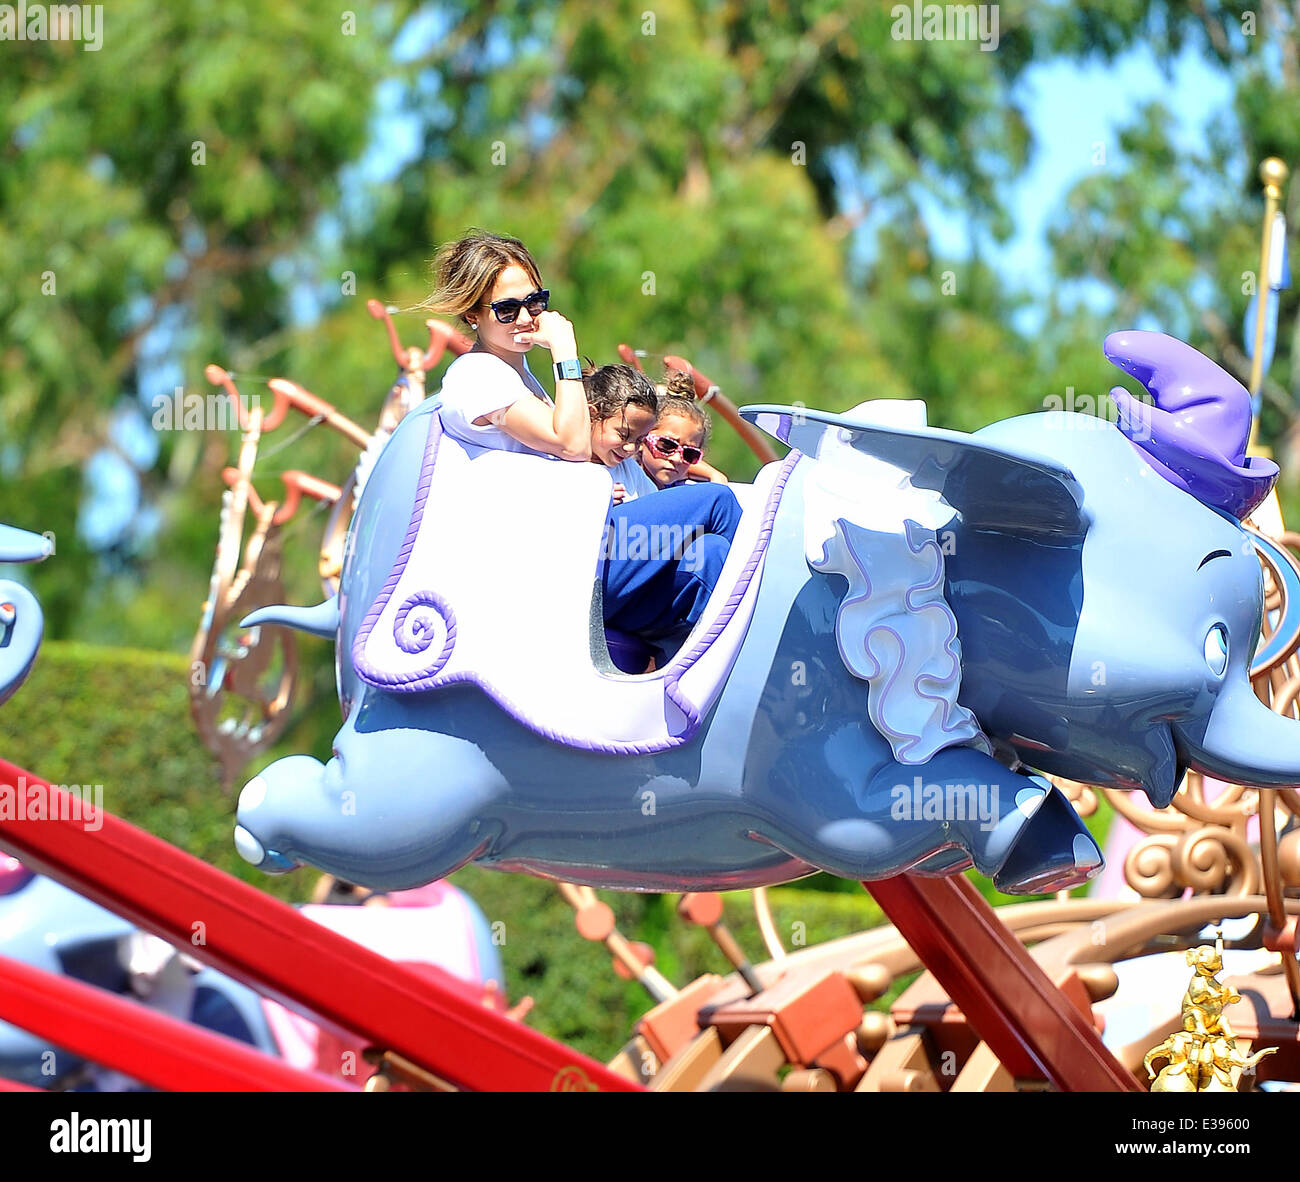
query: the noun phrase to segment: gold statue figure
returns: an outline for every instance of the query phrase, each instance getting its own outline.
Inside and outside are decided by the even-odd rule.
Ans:
[[[1182,1029],[1148,1052],[1143,1061],[1149,1078],[1154,1076],[1151,1092],[1236,1092],[1242,1073],[1276,1049],[1272,1047],[1248,1057],[1237,1049],[1235,1036],[1223,1013],[1224,1008],[1241,1001],[1241,996],[1216,978],[1223,967],[1223,941],[1219,930],[1214,948],[1203,945],[1185,952],[1186,963],[1195,970],[1182,1000]],[[1151,1065],[1162,1057],[1167,1063],[1157,1074]]]

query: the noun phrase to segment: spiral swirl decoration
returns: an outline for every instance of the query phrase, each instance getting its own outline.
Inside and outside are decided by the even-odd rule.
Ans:
[[[441,640],[442,648],[432,668],[425,675],[436,673],[446,662],[454,646],[456,631],[455,615],[450,606],[442,597],[432,590],[423,590],[414,593],[406,598],[395,615],[393,625],[394,642],[405,652],[413,655],[429,651],[437,641]]]

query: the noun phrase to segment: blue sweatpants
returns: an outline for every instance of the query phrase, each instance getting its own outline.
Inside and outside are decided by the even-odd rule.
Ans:
[[[606,626],[649,639],[662,638],[698,620],[718,580],[741,517],[740,505],[728,486],[712,483],[675,486],[616,505],[611,510],[602,575],[604,617]]]

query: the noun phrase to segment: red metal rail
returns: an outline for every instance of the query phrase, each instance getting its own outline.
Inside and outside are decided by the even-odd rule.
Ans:
[[[436,971],[415,973],[318,925],[286,905],[101,810],[90,829],[69,795],[21,768],[0,759],[0,783],[46,799],[47,819],[0,819],[0,848],[13,852],[37,872],[44,873],[253,988],[310,1017],[395,1053],[460,1087],[485,1090],[643,1090],[602,1065],[462,995],[451,975]]]
[[[1060,1091],[1142,1091],[1135,1078],[1108,1052],[1094,1028],[1064,995],[962,874],[943,879],[905,876],[862,883],[984,1041],[1013,1076],[1022,1079],[1046,1079]]]
[[[0,956],[0,1017],[85,1059],[113,1068],[153,1087],[178,1091],[356,1091],[357,1086],[298,1069],[246,1045],[161,1014],[97,988]]]

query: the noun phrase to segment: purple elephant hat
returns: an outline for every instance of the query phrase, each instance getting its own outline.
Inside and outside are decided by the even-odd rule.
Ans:
[[[1213,361],[1179,339],[1158,332],[1130,330],[1109,334],[1103,345],[1107,359],[1139,380],[1154,398],[1154,405],[1143,403],[1118,386],[1110,392],[1118,411],[1118,427],[1141,452],[1148,463],[1166,479],[1211,508],[1243,521],[1267,496],[1280,472],[1272,460],[1245,455],[1252,421],[1251,397],[1243,385]]]

